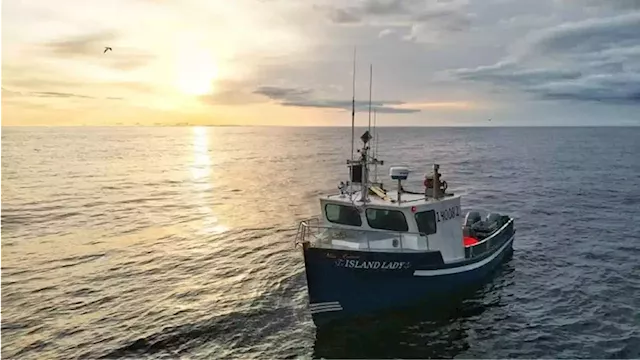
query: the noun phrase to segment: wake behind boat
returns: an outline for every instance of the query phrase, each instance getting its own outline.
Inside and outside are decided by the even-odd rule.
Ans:
[[[346,161],[350,170],[350,181],[339,183],[339,193],[319,197],[321,216],[300,222],[295,242],[303,248],[309,299],[309,306],[314,322],[318,325],[335,318],[412,305],[418,301],[457,291],[480,284],[512,251],[515,231],[513,218],[495,213],[467,212],[465,216],[460,207],[461,196],[447,192],[447,183],[441,177],[438,164],[433,164],[430,174],[425,175],[423,190],[418,192],[405,190],[402,183],[410,175],[410,169],[403,166],[390,167],[389,172],[390,178],[398,183],[395,190],[387,190],[382,182],[371,181],[369,177],[371,164],[376,167],[383,163],[370,154],[371,133],[367,131],[361,136],[362,144],[359,159]]]

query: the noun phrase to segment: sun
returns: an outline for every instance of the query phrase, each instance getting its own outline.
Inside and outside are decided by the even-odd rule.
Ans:
[[[203,49],[190,49],[181,53],[177,66],[176,83],[178,90],[187,95],[203,95],[213,91],[213,85],[218,75],[218,70],[214,58],[211,53]]]

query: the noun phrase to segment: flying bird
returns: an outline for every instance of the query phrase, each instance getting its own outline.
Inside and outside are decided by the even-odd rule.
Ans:
[[[103,53],[105,53],[109,50],[113,51],[112,50],[112,48],[110,47],[105,47],[105,49]]]

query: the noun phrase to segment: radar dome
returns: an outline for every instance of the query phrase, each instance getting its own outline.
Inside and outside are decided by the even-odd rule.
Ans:
[[[392,180],[406,180],[408,177],[410,171],[408,167],[401,166],[397,166],[395,167],[391,167],[389,170],[389,174]]]

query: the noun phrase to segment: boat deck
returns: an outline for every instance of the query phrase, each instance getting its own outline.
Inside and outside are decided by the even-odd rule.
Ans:
[[[429,237],[421,233],[352,229],[321,225],[317,217],[300,222],[296,239],[296,243],[307,243],[311,246],[319,248],[345,250],[350,250],[374,252],[424,252],[436,250],[430,248]],[[513,232],[513,219],[509,219],[500,227],[476,243],[464,246],[465,250],[465,258],[469,259],[483,254],[489,251],[496,245],[502,242],[500,234]]]

